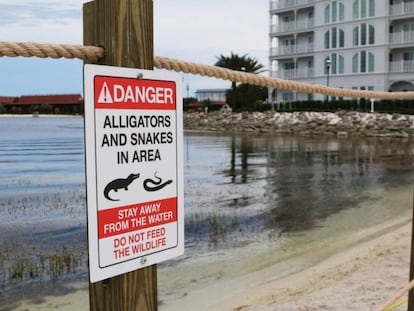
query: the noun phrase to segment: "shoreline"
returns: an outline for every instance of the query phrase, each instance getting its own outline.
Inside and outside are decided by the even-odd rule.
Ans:
[[[184,113],[184,128],[187,130],[199,130],[219,132],[256,133],[262,134],[281,135],[317,136],[336,137],[366,137],[389,138],[404,138],[402,139],[414,138],[414,115],[391,114],[385,113],[365,113],[353,111],[321,112],[281,112],[270,111],[266,112],[248,112],[225,114],[226,113],[214,112],[207,113],[201,112]]]
[[[396,218],[392,218],[358,231],[346,231],[336,238],[310,248],[302,258],[294,258],[264,266],[251,272],[231,277],[221,276],[208,285],[195,288],[196,282],[191,290],[173,301],[167,301],[159,307],[161,311],[197,310],[202,311],[216,310],[221,311],[259,311],[276,310],[285,311],[308,310],[348,310],[352,311],[375,310],[409,282],[409,274],[411,239],[411,224],[412,212],[409,208],[412,204],[412,187],[407,187],[399,193],[391,200],[386,199],[382,204],[400,205],[409,206]],[[347,210],[329,221],[345,220],[350,217],[357,217],[361,219],[370,214],[370,211],[360,211],[355,215]],[[310,264],[299,270],[292,268],[302,264],[301,260],[307,260],[317,253],[322,253],[321,260],[316,261],[312,258]],[[327,234],[322,229],[322,236]],[[256,265],[255,261],[248,265]],[[210,274],[218,275],[210,270]],[[181,278],[186,276],[181,273]]]
[[[70,118],[83,117],[82,115],[74,115],[54,114],[39,114],[35,115],[31,114],[0,114],[0,118],[4,117],[13,118],[66,118],[66,117]]]
[[[201,288],[172,302],[160,302],[159,310],[173,311],[178,310],[186,310],[249,311],[290,311],[305,310],[309,311],[330,310],[349,310],[353,311],[368,310],[375,310],[397,291],[408,283],[411,235],[411,220],[406,217],[400,219],[399,223],[382,232],[379,236],[367,240],[363,239],[354,245],[348,247],[318,263],[306,269],[279,279],[274,277],[274,267],[272,266],[238,277],[230,279],[218,279],[216,283],[205,288]],[[9,307],[13,310],[19,311],[30,310],[34,311],[58,309],[63,311],[78,310],[89,310],[89,302],[88,283],[67,283],[68,294],[59,296],[48,295],[36,300],[22,300],[18,305],[3,306],[5,311]],[[398,311],[406,310],[406,303],[394,310]]]

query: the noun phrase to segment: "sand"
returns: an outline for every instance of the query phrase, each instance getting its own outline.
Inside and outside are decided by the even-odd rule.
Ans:
[[[282,281],[271,284],[265,284],[262,288],[250,294],[236,310],[252,310],[375,310],[408,283],[410,255],[411,231],[411,224],[407,224],[392,232],[370,241],[362,243],[330,258],[305,272],[295,276],[290,280]],[[394,310],[406,310],[406,304]]]
[[[386,230],[374,238],[357,243],[350,247],[305,270],[281,279],[275,279],[272,273],[272,266],[246,275],[231,279],[222,279],[207,287],[192,292],[176,301],[160,304],[160,310],[233,310],[237,311],[278,310],[284,311],[295,310],[375,310],[408,283],[411,236],[411,217],[406,217],[393,224],[390,230]],[[43,297],[37,301],[22,301],[19,307],[14,306],[13,310],[89,310],[87,284],[67,284],[76,290],[65,296],[55,296]],[[393,310],[406,310],[408,305],[404,304]]]
[[[162,304],[159,310],[236,310],[240,311],[275,310],[287,311],[292,310],[375,310],[400,289],[408,283],[411,235],[411,225],[409,221],[402,226],[374,239],[360,243],[304,271],[280,280],[272,281],[271,267],[242,277],[242,279],[222,280],[214,285],[189,295],[170,304]],[[24,301],[16,310],[88,310],[88,295],[86,286],[79,285],[78,291],[68,295],[59,297],[46,297],[39,303],[35,304],[29,301]],[[393,310],[406,310],[407,305],[405,304]],[[250,287],[236,285],[250,283]],[[218,301],[215,297],[221,297]]]
[[[237,279],[217,282],[214,286],[190,294],[169,305],[161,306],[161,310],[236,310],[240,311],[265,310],[279,310],[283,311],[296,310],[375,310],[408,283],[411,235],[411,223],[407,220],[404,225],[371,240],[359,243],[343,251],[304,271],[280,280],[272,280],[272,267]],[[215,300],[213,296],[226,292],[220,300]],[[394,310],[406,310],[406,304]],[[250,287],[238,286],[247,283],[251,283]]]

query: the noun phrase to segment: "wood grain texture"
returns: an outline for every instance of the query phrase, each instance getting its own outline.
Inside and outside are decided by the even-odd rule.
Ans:
[[[105,50],[105,55],[98,64],[145,69],[153,69],[153,0],[96,0],[84,4],[84,45],[102,46]],[[153,311],[158,309],[157,296],[157,267],[152,266],[121,275],[99,282],[90,284],[90,310],[95,311]]]
[[[98,0],[84,4],[84,44],[89,45],[102,46],[105,50],[105,57],[98,63],[108,65],[146,69],[153,69],[153,61],[154,57],[153,48],[153,0]]]

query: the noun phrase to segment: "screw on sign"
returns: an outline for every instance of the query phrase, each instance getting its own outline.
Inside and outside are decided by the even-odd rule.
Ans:
[[[170,259],[184,253],[183,185],[182,122],[181,77],[174,73],[164,73],[126,68],[91,65],[85,65],[85,128],[88,206],[88,215],[91,282],[97,281]]]

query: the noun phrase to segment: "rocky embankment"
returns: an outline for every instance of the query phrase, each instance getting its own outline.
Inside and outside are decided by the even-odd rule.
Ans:
[[[368,113],[339,111],[334,113],[326,112],[267,112],[263,113],[259,112],[227,113],[215,112],[203,113],[197,112],[184,114],[184,129],[197,130],[230,132],[247,132],[277,134],[290,134],[315,136],[319,135],[324,136],[338,136],[391,137],[406,138],[414,136],[414,115],[409,115],[378,113]]]

